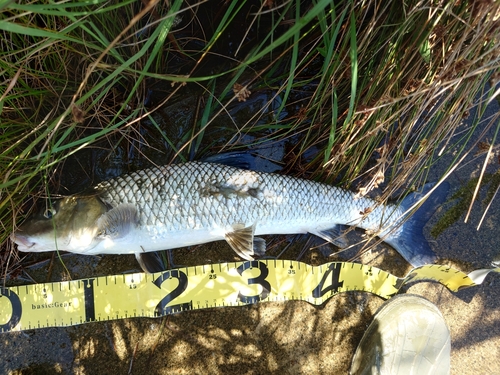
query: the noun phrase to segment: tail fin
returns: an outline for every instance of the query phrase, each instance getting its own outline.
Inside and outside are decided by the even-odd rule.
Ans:
[[[397,231],[393,236],[390,235],[383,240],[397,250],[412,266],[417,267],[427,264],[431,264],[435,262],[436,256],[423,234],[423,229],[425,225],[438,208],[445,200],[450,187],[448,182],[442,182],[436,189],[408,220],[402,226],[401,230]],[[411,207],[430,190],[435,186],[435,183],[429,183],[424,186],[422,191],[413,193],[409,195],[401,202],[400,207],[405,211]]]

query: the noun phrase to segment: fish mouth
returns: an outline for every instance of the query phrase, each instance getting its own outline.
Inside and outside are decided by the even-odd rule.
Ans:
[[[21,235],[11,234],[10,238],[11,238],[12,241],[18,245],[18,250],[21,251],[27,251],[36,244],[35,242],[31,242],[27,237]]]

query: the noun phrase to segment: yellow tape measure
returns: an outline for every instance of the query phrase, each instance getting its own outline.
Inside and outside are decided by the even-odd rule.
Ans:
[[[318,306],[338,293],[349,291],[366,291],[387,299],[396,294],[405,282],[421,280],[433,280],[441,283],[453,291],[480,284],[490,271],[500,272],[500,268],[477,270],[468,275],[446,266],[428,265],[412,270],[406,277],[400,278],[374,267],[348,262],[333,262],[314,267],[301,262],[285,260],[262,260],[206,265],[182,268],[154,274],[139,273],[98,277],[81,280],[0,288],[0,332],[75,325],[95,321],[104,321],[135,317],[158,317],[182,311],[216,307],[247,305],[262,301],[302,300]]]

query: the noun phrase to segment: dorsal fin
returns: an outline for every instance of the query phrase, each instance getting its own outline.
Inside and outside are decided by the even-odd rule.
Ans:
[[[246,151],[238,151],[236,152],[230,152],[212,155],[201,159],[201,161],[209,163],[215,163],[237,168],[248,170],[256,170],[256,161],[257,157],[250,152]]]

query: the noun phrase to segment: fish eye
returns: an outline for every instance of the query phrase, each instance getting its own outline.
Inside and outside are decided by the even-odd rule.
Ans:
[[[43,216],[48,219],[52,219],[55,214],[56,214],[56,210],[53,208],[47,208],[44,213]]]

